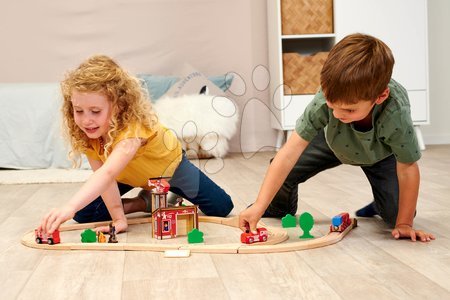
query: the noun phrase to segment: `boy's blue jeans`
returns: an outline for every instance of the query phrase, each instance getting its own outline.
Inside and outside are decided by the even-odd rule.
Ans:
[[[323,129],[311,142],[302,154],[264,214],[265,217],[284,217],[287,213],[295,215],[297,211],[298,199],[298,185],[304,182],[313,176],[324,170],[332,168],[342,164],[331,150],[326,142]],[[375,203],[380,215],[387,224],[394,228],[398,212],[398,205],[399,191],[395,157],[392,155],[372,165],[361,167],[370,183]]]
[[[183,153],[182,160],[173,175],[169,181],[170,185],[170,191],[188,200],[192,203],[198,205],[200,210],[206,215],[224,217],[228,215],[233,208],[233,204],[231,198],[228,194],[188,160]],[[99,197],[75,214],[74,220],[81,223],[112,220],[104,201]],[[135,187],[121,183],[118,183],[120,194],[123,195]]]

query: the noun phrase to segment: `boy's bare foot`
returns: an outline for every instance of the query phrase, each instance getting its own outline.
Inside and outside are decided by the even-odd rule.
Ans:
[[[113,221],[113,223],[115,227],[115,233],[125,232],[127,230],[128,226],[128,224],[126,220],[115,220],[117,221]],[[94,228],[95,232],[98,232],[109,233],[110,229],[109,225],[107,226],[101,226]]]

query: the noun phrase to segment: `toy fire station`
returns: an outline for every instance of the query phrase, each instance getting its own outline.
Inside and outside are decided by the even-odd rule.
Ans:
[[[152,237],[159,239],[167,239],[185,235],[193,229],[198,229],[198,207],[195,205],[184,206],[180,200],[173,206],[168,205],[167,195],[170,187],[170,185],[165,178],[151,178],[148,183],[151,189],[152,195],[152,225],[153,223]]]

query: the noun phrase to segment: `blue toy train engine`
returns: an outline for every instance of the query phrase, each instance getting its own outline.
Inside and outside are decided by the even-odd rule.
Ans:
[[[331,223],[330,228],[330,232],[343,232],[347,227],[352,225],[352,222],[348,213],[340,213],[340,214],[333,217]]]

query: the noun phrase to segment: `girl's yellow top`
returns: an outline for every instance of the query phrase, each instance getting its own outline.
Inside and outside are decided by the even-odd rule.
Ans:
[[[181,160],[182,156],[182,152],[181,145],[174,133],[158,123],[153,130],[148,130],[139,124],[133,124],[119,134],[117,138],[112,145],[112,150],[118,142],[128,138],[140,138],[147,142],[140,147],[135,155],[125,168],[116,179],[119,182],[127,184],[136,187],[141,187],[148,190],[148,179],[161,176],[166,177],[171,177],[175,171]],[[91,159],[99,160],[105,163],[106,157],[100,150],[100,143],[98,139],[93,139],[91,142],[92,149],[88,149],[85,154]]]

